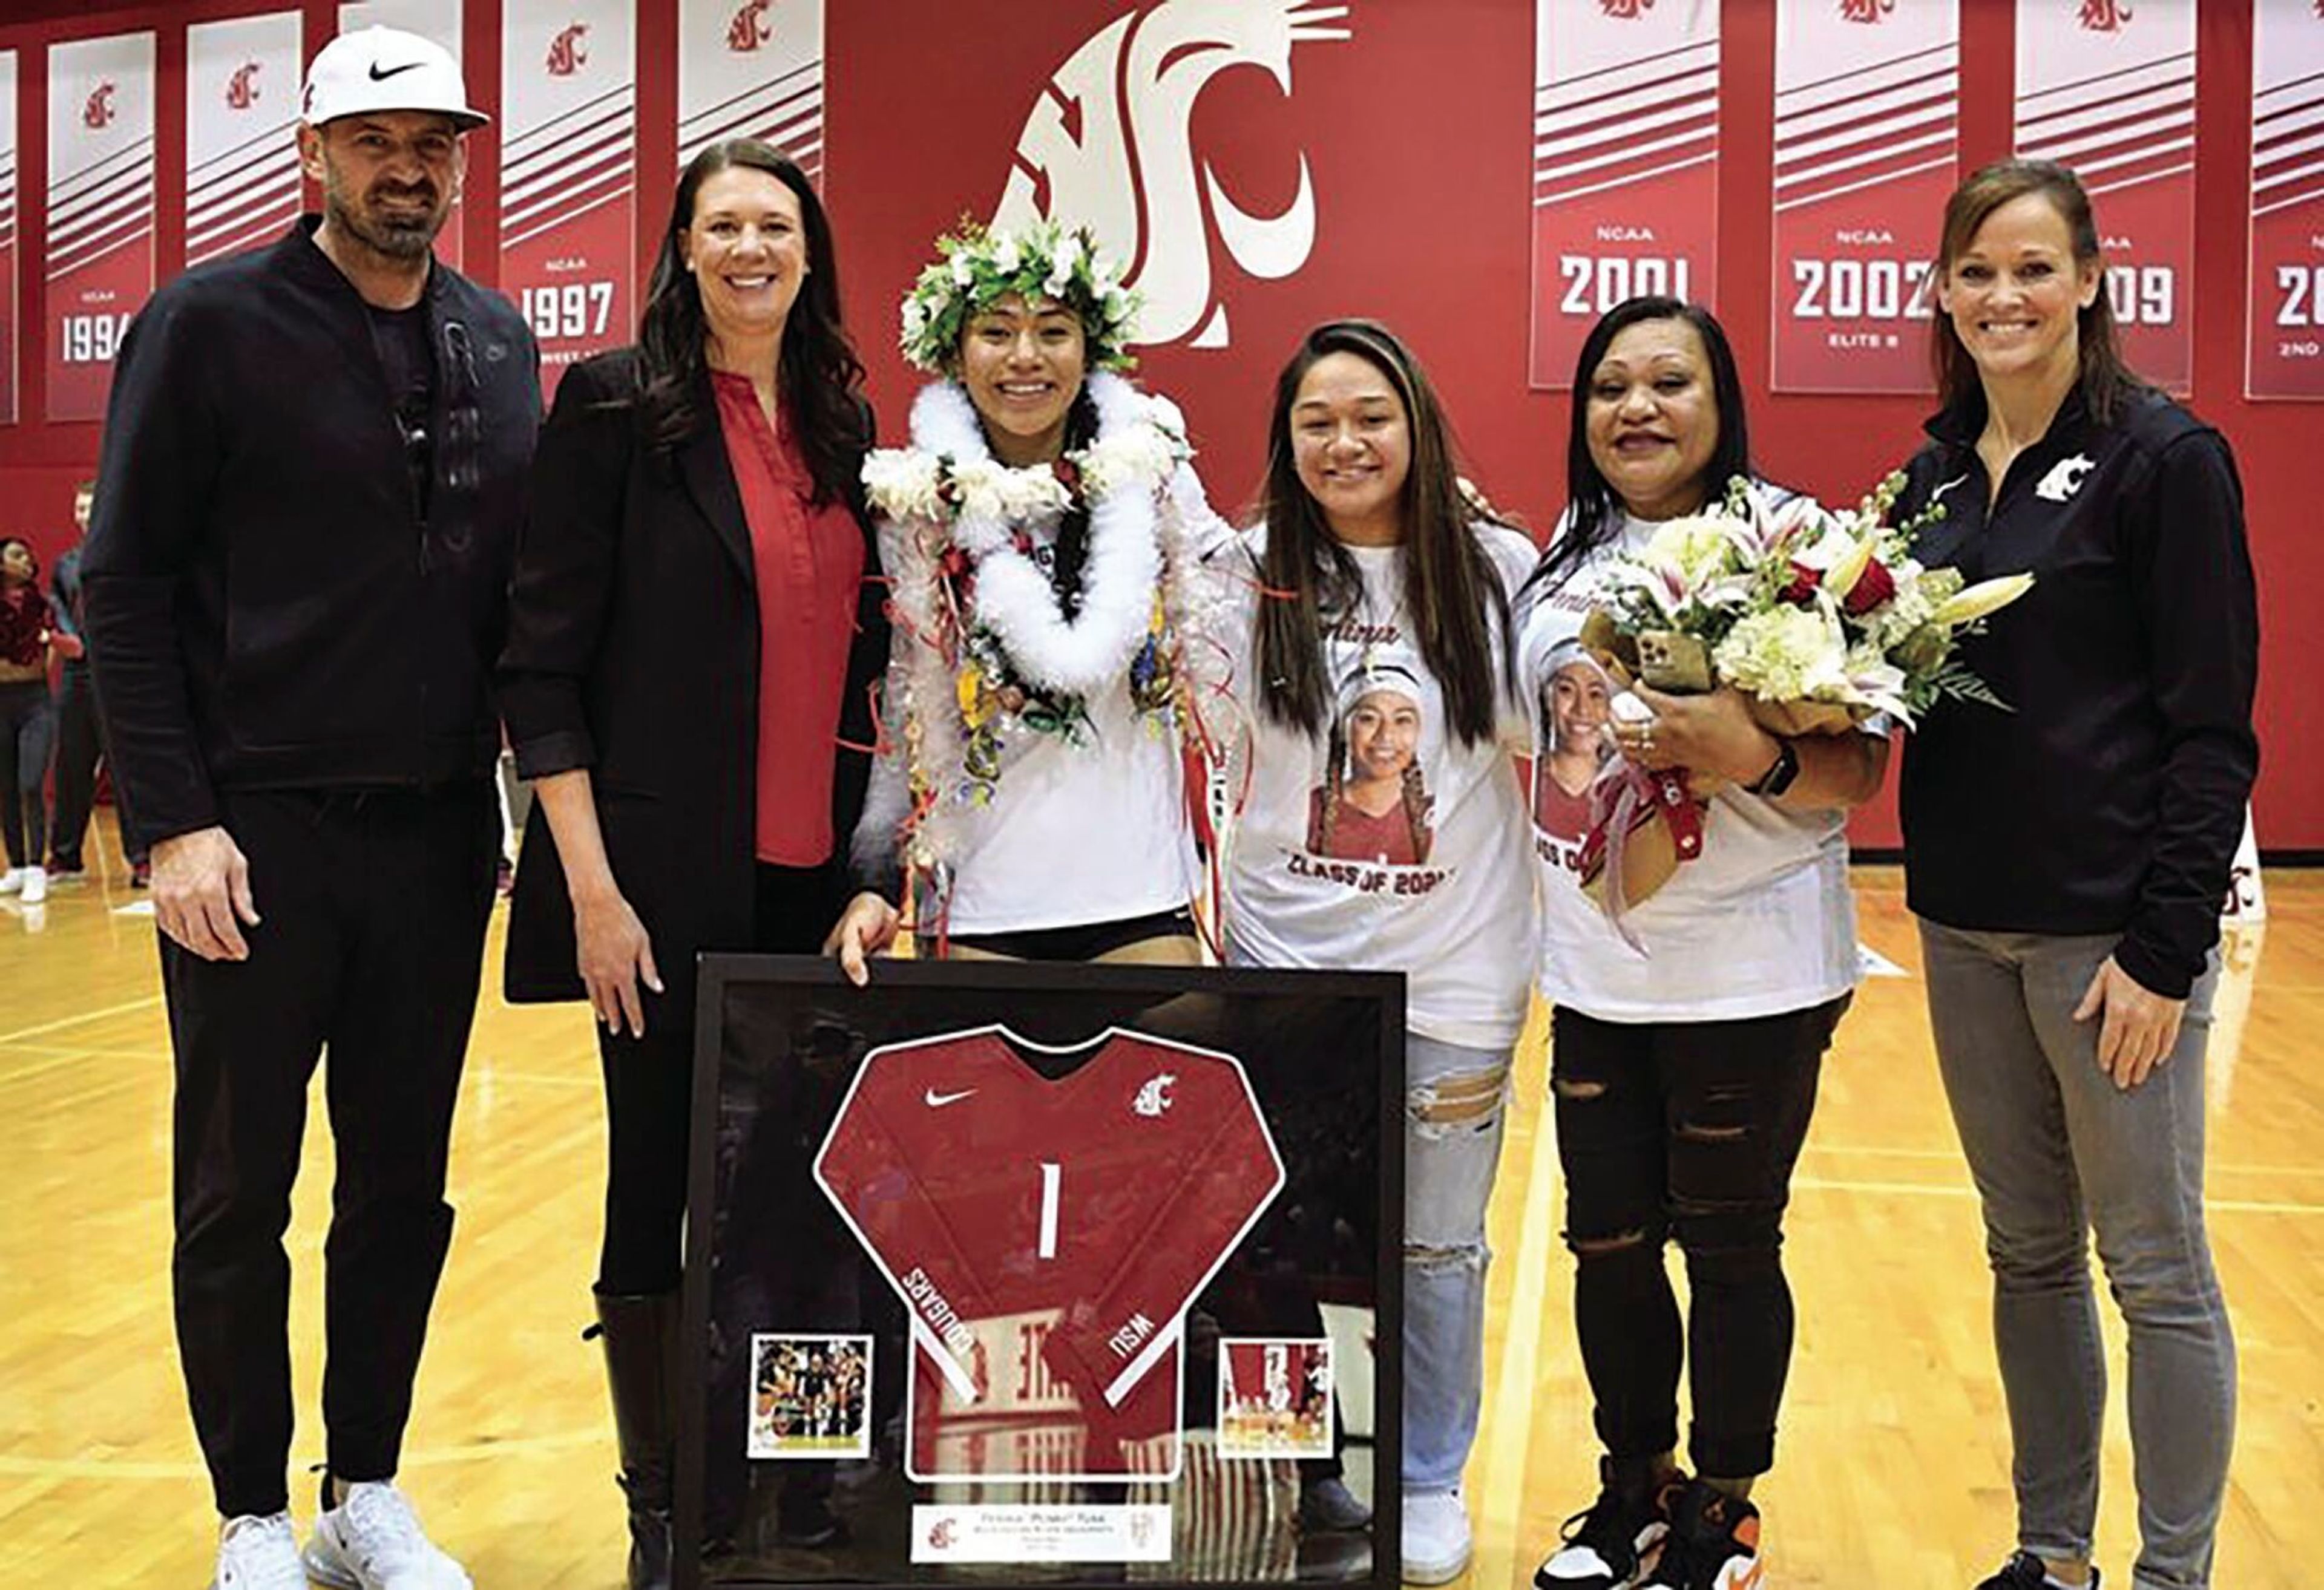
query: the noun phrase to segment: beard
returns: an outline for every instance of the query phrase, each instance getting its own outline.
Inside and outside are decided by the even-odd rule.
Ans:
[[[361,196],[353,191],[339,171],[327,161],[324,202],[326,215],[335,230],[343,232],[385,257],[407,261],[426,256],[448,216],[449,201],[432,183],[425,181],[409,187],[377,184]],[[422,202],[417,210],[389,208],[376,202],[389,195],[410,195]]]

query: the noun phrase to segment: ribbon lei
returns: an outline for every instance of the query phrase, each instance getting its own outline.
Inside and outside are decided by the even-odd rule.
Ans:
[[[1611,924],[1625,943],[1642,955],[1648,953],[1627,919],[1631,902],[1627,896],[1625,868],[1629,836],[1660,815],[1669,828],[1679,865],[1699,857],[1703,842],[1702,813],[1688,792],[1686,770],[1681,767],[1655,772],[1618,757],[1602,770],[1592,790],[1592,810],[1597,815],[1582,850],[1582,869],[1585,878],[1594,872],[1603,879],[1605,910]]]

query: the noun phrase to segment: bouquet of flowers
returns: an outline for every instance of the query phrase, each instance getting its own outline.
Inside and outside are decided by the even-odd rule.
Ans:
[[[2024,593],[2034,576],[2013,574],[1966,587],[1959,570],[1923,567],[1909,555],[1911,538],[1944,512],[1940,502],[1901,526],[1886,523],[1904,476],[1890,475],[1853,510],[1833,514],[1800,497],[1771,514],[1746,482],[1738,479],[1716,511],[1666,521],[1642,551],[1613,559],[1602,582],[1603,604],[1590,616],[1582,639],[1625,673],[1660,690],[1697,692],[1729,683],[1745,694],[1762,726],[1784,735],[1840,731],[1883,712],[1907,728],[1941,696],[2005,706],[1955,656],[1958,638]]]
[[[1909,554],[1913,536],[1944,512],[1940,503],[1898,526],[1887,521],[1905,477],[1892,473],[1852,510],[1831,513],[1803,496],[1773,510],[1739,478],[1711,510],[1663,523],[1643,549],[1611,559],[1580,637],[1621,690],[1636,680],[1667,693],[1704,692],[1727,684],[1744,694],[1755,721],[1779,736],[1843,732],[1882,712],[1907,729],[1942,696],[2006,707],[1956,656],[1958,639],[2032,587],[2031,574],[1967,584],[1955,568],[1924,568]],[[1654,775],[1617,759],[1606,769],[1596,825],[1583,861],[1586,884],[1619,924],[1623,909],[1646,898],[1701,849],[1702,780],[1677,770]]]

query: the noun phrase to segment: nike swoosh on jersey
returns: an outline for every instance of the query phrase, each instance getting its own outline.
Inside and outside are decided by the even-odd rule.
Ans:
[[[368,75],[373,81],[383,81],[407,71],[417,69],[425,64],[421,61],[414,61],[383,70],[379,63],[373,62],[368,69]]]
[[[930,1108],[942,1107],[969,1097],[977,1090],[973,1088],[953,1093],[940,1093],[932,1088],[924,1094],[924,1101]]]

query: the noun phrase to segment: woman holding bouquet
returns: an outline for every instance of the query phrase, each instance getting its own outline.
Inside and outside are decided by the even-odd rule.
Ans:
[[[1249,786],[1230,847],[1227,939],[1231,964],[1401,970],[1407,973],[1402,1572],[1406,1584],[1439,1585],[1460,1575],[1471,1555],[1471,1529],[1459,1486],[1480,1410],[1486,1214],[1501,1139],[1509,1057],[1525,1019],[1531,948],[1530,878],[1508,860],[1523,839],[1524,800],[1511,758],[1526,738],[1514,683],[1510,596],[1535,560],[1532,543],[1463,496],[1443,412],[1417,361],[1384,326],[1343,319],[1310,331],[1279,378],[1271,413],[1262,524],[1212,560],[1233,594],[1238,632],[1226,641],[1252,720]]]
[[[2255,598],[2236,472],[2225,439],[2124,366],[2088,198],[2072,172],[2049,162],[2004,161],[1972,175],[1944,213],[1932,339],[1942,403],[1910,469],[1903,507],[1941,501],[1946,513],[1920,537],[1919,559],[1978,576],[2033,571],[2031,593],[1965,643],[1962,657],[2012,711],[1947,701],[1930,712],[1906,754],[1902,786],[1909,905],[1920,919],[1936,1049],[1955,1119],[1980,1195],[1995,1286],[1995,1334],[2013,1434],[2017,1552],[1984,1590],[2089,1584],[2106,1374],[2086,1249],[2090,1228],[2130,1337],[2130,1417],[2143,1540],[2132,1583],[2157,1590],[2207,1586],[2232,1444],[2236,1353],[2202,1220],[2205,1067],[2218,923],[2258,758],[2251,716],[2256,666]]]
[[[1616,925],[1584,890],[1580,866],[1592,835],[1541,827],[1588,811],[1565,789],[1536,792],[1543,993],[1554,1005],[1553,1094],[1576,1267],[1574,1314],[1601,1443],[1601,1489],[1536,1574],[1541,1590],[1602,1590],[1639,1585],[1720,1590],[1756,1580],[1760,1519],[1748,1494],[1773,1461],[1775,1429],[1792,1346],[1794,1307],[1779,1257],[1788,1181],[1811,1119],[1821,1056],[1851,996],[1858,971],[1843,814],[1879,788],[1888,748],[1881,731],[1781,739],[1758,726],[1733,688],[1681,696],[1638,686],[1605,732],[1618,749],[1599,784],[1678,768],[1709,793],[1699,853]],[[1540,715],[1537,780],[1587,767],[1572,740],[1583,649],[1573,644],[1609,560],[1717,508],[1736,481],[1748,483],[1762,510],[1784,510],[1790,495],[1752,481],[1740,381],[1724,331],[1701,307],[1650,297],[1618,305],[1591,331],[1574,373],[1565,514],[1525,595],[1524,678]],[[1677,1389],[1683,1363],[1691,1367],[1692,1479],[1678,1464]],[[1692,1305],[1684,1330],[1664,1261],[1674,1236],[1686,1257]]]
[[[947,237],[904,303],[902,348],[911,362],[938,375],[912,406],[910,446],[873,455],[864,471],[898,616],[886,694],[890,723],[853,849],[866,875],[909,875],[919,887],[917,930],[930,951],[971,957],[1197,964],[1201,955],[1189,907],[1198,877],[1180,749],[1190,541],[1226,533],[1204,500],[1176,407],[1125,381],[1135,305],[1084,232],[1047,224],[1012,232],[972,227]],[[899,919],[891,889],[857,894],[828,944],[860,982],[866,954],[892,942]]]

